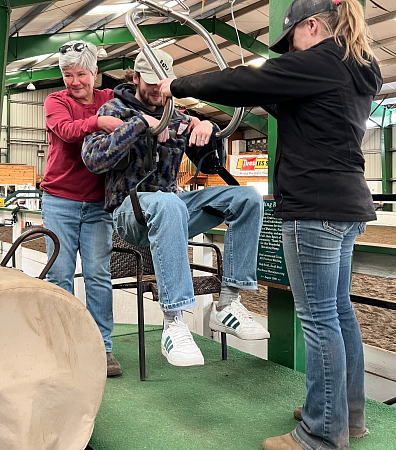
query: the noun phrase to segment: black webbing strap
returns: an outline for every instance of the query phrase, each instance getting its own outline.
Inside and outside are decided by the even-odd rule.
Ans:
[[[148,161],[144,171],[148,172],[143,179],[139,181],[135,187],[130,190],[130,196],[133,209],[135,217],[138,223],[143,226],[147,225],[145,218],[142,211],[137,193],[137,190],[142,183],[150,176],[155,172],[156,168],[156,162],[158,137],[153,135],[150,128],[146,128],[146,133],[147,149]]]
[[[140,225],[144,226],[148,225],[144,217],[140,204],[137,193],[136,188],[134,188],[130,190],[130,196],[133,209],[136,220]]]
[[[216,149],[207,153],[200,159],[198,164],[197,167],[195,174],[192,180],[191,179],[191,183],[193,186],[195,182],[201,169],[202,164],[205,158],[209,155],[215,152],[216,150]]]
[[[219,167],[217,174],[229,185],[240,185],[239,183],[229,171],[224,167]]]
[[[218,161],[219,157],[217,147],[216,133],[213,132],[210,139],[210,142],[212,146],[212,150],[208,152],[200,159],[198,163],[196,172],[191,182],[192,186],[194,184],[197,178],[202,166],[203,162],[205,158],[213,153],[214,153]],[[239,183],[224,166],[220,165],[212,169],[229,185],[239,185]]]

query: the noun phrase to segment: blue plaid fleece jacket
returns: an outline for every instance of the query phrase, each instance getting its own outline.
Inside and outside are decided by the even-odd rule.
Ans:
[[[90,171],[98,174],[106,173],[105,190],[105,210],[111,212],[129,195],[129,191],[145,176],[145,156],[147,152],[146,135],[146,130],[149,125],[143,117],[143,113],[138,108],[140,104],[136,99],[133,105],[129,104],[128,108],[120,98],[116,98],[102,105],[98,112],[99,116],[107,115],[119,118],[125,122],[113,132],[109,134],[101,130],[85,137],[82,149],[82,157],[86,166]],[[158,143],[159,159],[157,163],[157,170],[143,183],[139,187],[139,191],[151,192],[159,190],[166,192],[177,192],[177,177],[187,141],[186,128],[192,118],[175,110],[168,126],[170,138],[164,143]],[[112,170],[129,152],[131,152],[130,165],[126,170]],[[157,113],[149,113],[155,117],[160,118]]]

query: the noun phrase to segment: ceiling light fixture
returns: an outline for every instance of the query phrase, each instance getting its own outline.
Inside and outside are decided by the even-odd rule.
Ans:
[[[129,10],[137,6],[138,4],[137,2],[133,2],[131,3],[127,3],[108,5],[98,5],[85,14],[90,15],[107,14],[105,15],[120,13],[125,13]],[[147,8],[146,5],[145,8]]]
[[[105,49],[103,48],[105,47],[103,47],[99,49],[97,53],[98,58],[104,58],[108,56],[108,55]]]
[[[152,44],[151,47],[151,48],[158,49],[174,44],[176,41],[176,39],[159,39],[159,40]]]
[[[27,90],[31,90],[32,91],[36,89],[34,84],[31,82],[27,85]]]
[[[267,59],[260,57],[262,58],[257,58],[248,62],[249,65],[252,65],[256,67],[260,67],[266,60]]]

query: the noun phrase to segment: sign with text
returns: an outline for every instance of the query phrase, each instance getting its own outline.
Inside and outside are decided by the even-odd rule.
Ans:
[[[237,155],[230,155],[230,173],[235,176],[268,176],[268,156],[266,155],[243,156]]]
[[[271,199],[264,199],[264,213],[263,224],[259,240],[259,246],[257,270],[257,274],[258,280],[262,280],[260,284],[276,287],[283,289],[290,289],[290,285],[288,277],[283,253],[282,236],[282,219],[274,218],[273,213],[275,206],[275,200]]]

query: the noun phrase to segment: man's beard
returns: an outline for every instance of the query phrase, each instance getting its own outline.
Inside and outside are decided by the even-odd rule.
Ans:
[[[150,96],[148,92],[144,89],[140,88],[139,91],[140,96],[144,103],[145,104],[149,106],[155,106],[157,107],[162,105],[162,101],[161,97],[157,100],[159,101],[154,101]]]

